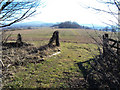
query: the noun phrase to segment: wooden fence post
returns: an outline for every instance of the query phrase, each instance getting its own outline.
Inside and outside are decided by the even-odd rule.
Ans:
[[[108,45],[109,43],[108,38],[108,34],[104,34],[103,37],[103,56],[107,56],[106,55],[108,52]]]
[[[21,34],[18,34],[16,42],[19,43],[23,42],[22,41],[22,39]]]
[[[56,46],[60,46],[59,39],[59,33],[60,32],[56,31]]]
[[[18,34],[16,42],[17,46],[18,47],[23,45],[21,34]]]
[[[52,46],[54,41],[56,41],[56,46],[60,46],[59,39],[59,32],[57,31],[55,31],[52,36],[48,44],[50,46]]]
[[[120,42],[118,40],[117,42],[117,51],[118,57],[120,54]]]

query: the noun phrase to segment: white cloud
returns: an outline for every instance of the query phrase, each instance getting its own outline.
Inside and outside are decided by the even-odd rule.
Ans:
[[[102,8],[103,10],[105,7],[105,6],[96,2],[96,0],[46,0],[46,7],[45,7],[41,9],[40,8],[41,14],[39,14],[29,20],[36,21],[52,22],[59,22],[68,21],[72,20],[70,21],[75,21],[81,24],[102,24],[102,22],[108,22],[108,19],[112,17],[111,16],[106,14],[101,13],[97,14],[96,15],[96,11],[93,12],[88,9],[82,7],[80,6],[84,4],[93,6]]]

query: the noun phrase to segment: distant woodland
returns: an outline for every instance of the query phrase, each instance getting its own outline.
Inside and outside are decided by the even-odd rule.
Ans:
[[[62,28],[79,28],[90,29],[90,28],[86,26],[82,26],[77,23],[77,22],[66,21],[58,24],[56,24],[51,27]]]

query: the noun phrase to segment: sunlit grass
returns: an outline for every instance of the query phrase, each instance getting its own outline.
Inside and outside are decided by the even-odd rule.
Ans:
[[[43,63],[41,63],[35,64],[31,63],[23,67],[23,66],[20,67],[14,75],[14,78],[10,78],[14,80],[6,85],[9,86],[11,86],[15,88],[21,87],[28,88],[38,88],[36,87],[47,88],[54,87],[54,88],[58,87],[62,87],[64,85],[66,87],[68,87],[66,82],[68,78],[72,78],[71,79],[75,77],[82,77],[82,75],[76,63],[85,61],[90,59],[93,58],[91,54],[91,52],[97,54],[98,54],[97,50],[97,46],[93,44],[84,44],[66,43],[61,43],[61,54],[48,58],[48,56]],[[64,72],[67,72],[68,74],[67,76]]]
[[[23,87],[24,88],[49,88],[54,87],[52,88],[67,87],[65,88],[69,87],[68,82],[67,84],[68,79],[73,79],[77,77],[83,77],[81,72],[78,66],[77,67],[77,63],[81,62],[94,58],[94,56],[99,54],[97,50],[97,45],[93,43],[92,44],[92,40],[86,32],[85,30],[81,29],[57,29],[45,28],[41,28],[43,29],[31,30],[12,31],[12,38],[17,38],[17,34],[20,33],[21,33],[24,42],[27,42],[32,44],[36,47],[38,47],[48,44],[50,38],[55,30],[58,30],[60,35],[60,47],[61,53],[55,56],[50,57],[46,57],[44,62],[33,64],[34,63],[30,63],[24,66],[20,66],[17,68],[16,68],[13,66],[10,67],[10,71],[13,73],[13,77],[12,77],[8,79],[12,82],[8,82],[5,86],[17,88]],[[95,37],[95,32],[92,30],[88,30],[89,33]]]

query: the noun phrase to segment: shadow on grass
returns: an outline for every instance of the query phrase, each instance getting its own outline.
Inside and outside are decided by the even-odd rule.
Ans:
[[[88,88],[98,88],[99,87],[99,83],[97,82],[96,81],[93,77],[92,72],[93,72],[93,68],[89,68],[86,66],[83,65],[86,64],[90,65],[90,61],[92,61],[92,59],[89,60],[84,62],[81,62],[77,63],[78,66],[81,71],[81,73],[82,73],[84,78],[87,82],[86,86],[87,84],[88,86]]]
[[[47,50],[48,48],[53,49],[58,46],[54,45],[51,45],[45,44],[47,45],[41,46],[39,47],[38,50],[43,51],[43,50]]]
[[[19,48],[25,46],[32,46],[32,44],[30,44],[23,42],[19,43],[15,42],[6,42],[1,44],[3,45],[1,46],[4,46],[8,48]]]
[[[77,63],[78,66],[81,71],[86,82],[87,87],[88,89],[95,88],[111,89],[113,89],[113,88],[117,90],[119,89],[120,85],[120,74],[119,70],[120,72],[118,61],[117,63],[117,58],[116,61],[112,58],[111,60],[110,57],[108,61],[105,61],[103,58],[103,56],[97,56],[93,59],[91,59],[84,62],[81,62]]]
[[[35,48],[31,51],[33,52],[30,52],[31,54],[36,53],[38,53],[38,51],[43,52],[41,51],[45,51],[49,49],[53,49],[57,47],[58,46],[53,45],[49,45],[48,44],[41,46],[39,48]]]

